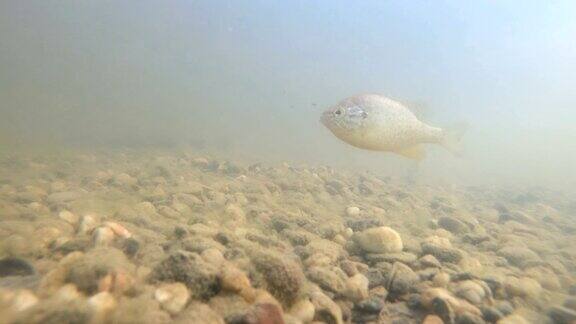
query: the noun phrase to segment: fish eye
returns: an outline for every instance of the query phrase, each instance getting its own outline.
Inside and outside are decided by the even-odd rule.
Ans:
[[[337,115],[341,115],[342,111],[339,109],[335,111],[336,116]]]

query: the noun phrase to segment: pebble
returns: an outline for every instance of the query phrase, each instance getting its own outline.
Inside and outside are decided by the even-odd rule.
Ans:
[[[134,282],[132,277],[126,273],[122,271],[116,271],[118,272],[108,274],[99,280],[98,285],[98,292],[113,292],[118,294],[122,294],[131,288]]]
[[[32,275],[36,273],[36,271],[31,263],[24,259],[13,257],[7,257],[0,260],[0,277],[17,276],[27,276]]]
[[[155,290],[154,295],[155,299],[161,304],[162,308],[171,314],[176,314],[180,312],[186,305],[190,297],[190,294],[187,288],[184,284],[178,282],[176,283],[164,284],[159,287]]]
[[[322,267],[316,266],[308,269],[306,273],[309,280],[316,283],[323,289],[339,295],[344,294],[347,287],[346,283],[347,277],[345,273],[340,269],[336,267]]]
[[[244,212],[240,206],[233,204],[229,204],[225,209],[226,218],[225,219],[225,223],[226,223],[231,226],[239,226],[243,225],[246,221],[246,217]]]
[[[391,295],[395,298],[403,295],[408,293],[419,280],[419,277],[411,268],[404,264],[396,261],[393,265],[389,280],[386,287],[390,295]]]
[[[434,287],[445,288],[447,287],[450,282],[451,279],[449,274],[445,272],[440,272],[433,276],[432,282]]]
[[[434,243],[429,242],[425,242],[421,244],[422,252],[425,254],[431,254],[439,260],[443,262],[458,263],[463,259],[464,255],[460,250],[442,245]]]
[[[346,208],[346,215],[349,217],[354,217],[360,215],[360,208],[355,206],[350,206]]]
[[[368,299],[355,304],[355,308],[359,310],[364,313],[373,314],[378,314],[384,307],[384,299],[378,298],[380,297],[375,296]]]
[[[303,323],[309,323],[313,321],[315,314],[316,309],[313,303],[307,298],[295,302],[291,307],[288,313]]]
[[[510,264],[523,268],[526,264],[532,261],[539,260],[539,256],[534,252],[528,248],[524,247],[513,246],[511,247],[505,247],[499,250],[498,251],[498,255],[502,256],[507,259]]]
[[[73,284],[67,284],[63,286],[54,294],[54,298],[58,299],[62,301],[72,301],[81,297],[81,295],[77,287]]]
[[[505,316],[511,315],[514,311],[514,307],[513,306],[510,302],[503,300],[501,300],[496,303],[495,307]]]
[[[497,324],[530,324],[528,321],[521,316],[516,314],[512,314],[514,315],[510,315],[503,318],[498,321]]]
[[[576,284],[572,284],[568,289],[568,293],[573,296],[576,296]]]
[[[77,199],[81,197],[82,196],[80,193],[76,192],[68,191],[70,192],[61,192],[53,193],[47,196],[46,200],[51,204],[55,205],[64,203],[72,201]]]
[[[257,303],[250,308],[248,312],[238,319],[230,321],[233,323],[252,324],[284,324],[283,314],[282,309],[278,305],[267,303]]]
[[[356,263],[346,260],[340,263],[340,267],[350,278],[359,272],[357,267]]]
[[[428,254],[423,256],[418,260],[421,267],[424,268],[434,267],[435,268],[440,268],[441,266],[441,264],[435,256]]]
[[[155,299],[152,292],[146,294],[142,294],[132,298],[123,298],[118,301],[118,307],[110,315],[110,319],[106,322],[111,323],[139,323],[150,324],[154,323],[163,324],[167,324],[172,323],[170,314],[163,310],[160,305]]]
[[[427,315],[423,321],[422,324],[444,324],[444,322],[439,316],[435,315]]]
[[[175,318],[174,323],[179,324],[201,323],[204,324],[225,324],[225,320],[208,305],[193,301],[188,307],[187,307]]]
[[[86,234],[90,232],[95,228],[97,227],[98,223],[96,215],[88,214],[83,216],[81,220],[79,225],[78,232],[81,234]]]
[[[417,260],[417,256],[415,254],[408,252],[401,252],[397,253],[385,253],[379,254],[369,253],[364,256],[369,261],[374,263],[383,262],[393,263],[396,262],[401,262],[407,264],[413,264]]]
[[[576,298],[574,297],[569,297],[564,301],[563,306],[571,309],[576,310]]]
[[[29,208],[34,211],[37,212],[39,212],[45,210],[46,207],[38,202],[33,202],[29,204],[28,207]]]
[[[521,297],[535,299],[541,294],[542,288],[540,284],[535,280],[531,278],[525,277],[518,278],[516,277],[508,277],[504,283],[505,289],[511,296]]]
[[[403,248],[402,240],[399,234],[394,230],[389,227],[378,227],[368,229],[354,235],[354,238],[357,244],[365,251],[371,253],[394,253],[401,252]]]
[[[329,258],[329,263],[332,264],[345,257],[346,253],[341,245],[335,243],[329,240],[323,239],[315,239],[310,242],[306,247],[308,251],[309,255],[320,254]]]
[[[111,293],[107,292],[101,292],[88,298],[87,303],[91,308],[93,312],[92,319],[92,323],[104,323],[108,321],[108,318],[111,312],[115,310],[117,306],[117,301]]]
[[[572,324],[576,322],[576,310],[565,307],[559,306],[554,306],[548,310],[547,315],[554,320],[554,323],[561,324]]]
[[[106,227],[110,228],[114,233],[117,236],[124,239],[132,238],[132,234],[123,226],[115,222],[105,222],[103,225]]]
[[[455,321],[458,324],[486,324],[486,323],[481,316],[473,314],[467,312],[463,312],[463,313],[456,314]]]
[[[129,238],[124,241],[123,248],[124,253],[129,257],[133,257],[137,254],[140,249],[140,245],[139,241],[138,241],[133,238]]]
[[[180,226],[176,226],[173,232],[176,239],[181,239],[188,235],[188,232],[184,227]]]
[[[16,311],[20,312],[25,310],[37,304],[39,300],[38,299],[34,293],[29,290],[20,290],[15,293],[12,303]]]
[[[218,268],[211,264],[204,261],[202,257],[196,253],[180,250],[173,253],[157,264],[150,275],[150,281],[155,282],[159,281],[166,282],[180,282],[187,286],[192,294],[191,298],[207,299],[217,294],[220,290],[220,286],[218,276]]]
[[[59,238],[62,236],[62,232],[58,229],[54,227],[43,227],[38,229],[34,232],[33,236],[36,242],[38,242],[43,248],[47,248]]]
[[[113,230],[108,227],[100,227],[95,229],[93,233],[94,245],[97,247],[106,247],[111,245],[113,240],[114,240],[115,235]]]
[[[201,223],[196,223],[188,228],[188,229],[191,235],[192,234],[203,236],[212,236],[218,234],[218,229],[212,227]]]
[[[16,235],[11,235],[2,241],[2,249],[5,254],[11,256],[18,257],[29,256],[33,250],[31,242],[23,236],[15,234]]]
[[[146,215],[153,215],[157,213],[157,211],[156,207],[152,203],[148,201],[145,201],[140,203],[135,207],[136,211],[138,211]]]
[[[108,291],[121,294],[128,290],[132,286],[133,282],[129,273],[134,267],[127,259],[122,251],[110,247],[106,248],[96,248],[91,250],[85,254],[78,252],[71,253],[61,260],[58,268],[64,272],[64,276],[65,282],[75,284],[80,291],[89,295],[102,291]],[[73,255],[73,258],[66,259]]]
[[[439,307],[443,309],[452,313],[451,317],[456,313],[461,313],[466,312],[470,313],[474,315],[481,316],[481,311],[476,307],[463,300],[457,298],[453,296],[450,292],[445,289],[441,288],[430,288],[425,290],[421,293],[421,297],[422,305],[427,308],[435,310]],[[445,317],[441,316],[445,321]],[[439,313],[435,313],[439,315]]]
[[[362,274],[359,273],[349,278],[346,282],[346,288],[344,294],[346,297],[355,302],[359,302],[368,298],[369,294],[369,282],[367,278]]]
[[[562,285],[557,275],[551,270],[547,268],[542,266],[532,267],[527,269],[524,273],[525,275],[530,277],[534,279],[540,283],[542,287],[548,290],[553,291],[558,291],[562,289]]]
[[[297,300],[305,283],[305,277],[301,267],[298,263],[275,253],[265,252],[259,252],[252,255],[252,260],[257,270],[261,273],[265,280],[267,285],[268,291],[282,303],[289,305]]]
[[[497,309],[497,308],[489,306],[484,306],[482,307],[481,308],[482,316],[484,320],[491,323],[495,323],[504,317],[504,314]]]
[[[347,239],[351,238],[353,236],[354,232],[352,228],[348,227],[347,228],[346,227],[342,233],[343,236]]]
[[[232,265],[224,265],[220,273],[222,288],[235,293],[249,292],[252,288],[250,281],[248,277],[244,272]]]
[[[452,248],[452,245],[449,238],[441,236],[435,235],[428,237],[424,239],[423,243],[429,243],[440,247],[447,248]],[[449,235],[451,233],[445,232]]]
[[[136,184],[137,183],[137,179],[133,178],[133,177],[126,173],[119,173],[121,174],[117,174],[114,178],[115,183],[122,186],[132,186]]]
[[[62,210],[58,215],[59,218],[67,222],[72,225],[76,225],[79,221],[79,216],[69,211],[65,210]]]
[[[37,172],[21,183],[9,177],[0,181],[0,255],[10,257],[0,260],[0,312],[10,321],[3,305],[27,315],[17,322],[47,321],[64,322],[72,318],[80,322],[103,323],[111,322],[239,324],[269,324],[410,322],[439,323],[526,323],[518,314],[533,322],[574,323],[575,298],[557,304],[565,292],[576,294],[572,272],[576,256],[569,240],[576,232],[572,219],[563,216],[570,207],[562,196],[551,195],[559,209],[541,208],[535,202],[548,200],[548,194],[535,189],[534,199],[518,201],[518,193],[472,188],[451,189],[420,186],[407,187],[393,179],[375,179],[371,176],[340,173],[330,168],[288,165],[280,168],[260,165],[248,169],[213,159],[195,165],[189,152],[172,156],[164,152],[150,159],[132,152],[90,158],[96,169],[68,170],[82,158],[51,166],[51,162],[33,163]],[[11,172],[11,161],[1,161],[7,174]],[[78,178],[74,171],[87,172]]]
[[[464,223],[456,218],[447,216],[444,216],[439,218],[438,222],[438,226],[455,234],[463,234],[469,231],[470,230],[468,226]]]
[[[346,238],[339,234],[338,234],[334,236],[333,241],[338,244],[344,246],[347,242]]]
[[[483,273],[483,264],[477,259],[472,257],[466,256],[464,256],[458,263],[459,270],[464,272],[477,273]]]
[[[315,291],[310,294],[310,299],[316,310],[316,314],[315,319],[326,323],[343,324],[344,322],[341,308],[330,298],[323,293],[319,291]]]
[[[485,297],[486,297],[486,293],[484,289],[481,285],[474,281],[470,280],[466,280],[459,282],[455,289],[455,294],[458,296],[467,300],[471,303],[475,305],[480,305]]]
[[[202,257],[205,261],[218,267],[225,263],[226,260],[224,256],[220,250],[216,248],[209,248],[202,251],[201,255]]]

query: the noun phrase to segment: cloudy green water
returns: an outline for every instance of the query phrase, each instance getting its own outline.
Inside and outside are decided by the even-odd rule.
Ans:
[[[402,171],[407,161],[389,155],[358,150],[339,142],[317,122],[320,111],[344,97],[361,92],[376,92],[398,99],[425,103],[424,119],[438,126],[466,120],[471,126],[464,140],[466,156],[458,160],[439,149],[429,148],[429,158],[421,166],[423,174],[439,180],[574,187],[576,176],[572,167],[576,161],[574,121],[576,70],[576,25],[571,14],[576,11],[574,1],[525,2],[507,1],[192,1],[5,1],[0,2],[0,134],[11,149],[44,145],[94,147],[134,147],[188,145],[233,156],[247,156],[254,160],[282,160],[324,164],[359,169],[367,168],[394,174]]]

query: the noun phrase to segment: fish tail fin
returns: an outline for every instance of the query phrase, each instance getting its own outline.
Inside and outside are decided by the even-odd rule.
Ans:
[[[449,151],[456,156],[461,157],[463,154],[461,143],[461,139],[463,135],[469,127],[468,123],[463,122],[444,128],[439,143]]]

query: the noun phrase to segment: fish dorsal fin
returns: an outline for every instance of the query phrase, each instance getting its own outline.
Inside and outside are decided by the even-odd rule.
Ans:
[[[395,151],[395,154],[396,153],[410,159],[420,161],[424,159],[426,155],[424,148],[420,145],[414,145],[412,146],[406,147]]]
[[[401,101],[401,103],[413,113],[419,120],[426,119],[430,114],[430,110],[428,105],[422,101]]]

